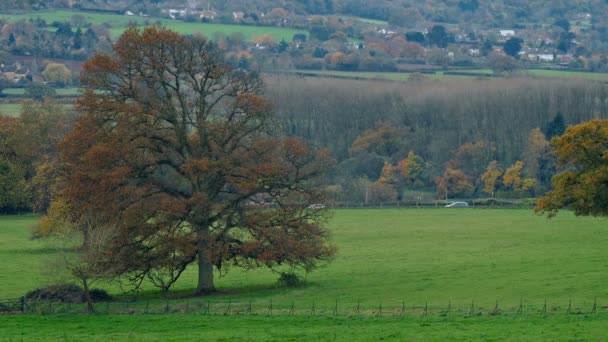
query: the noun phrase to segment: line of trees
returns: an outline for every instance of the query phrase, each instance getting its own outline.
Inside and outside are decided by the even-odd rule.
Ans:
[[[547,142],[553,137],[562,133],[566,126],[596,118],[608,118],[608,88],[604,83],[582,80],[515,78],[496,80],[421,81],[402,83],[325,79],[274,77],[268,81],[269,95],[276,101],[282,134],[300,136],[318,146],[327,146],[341,163],[328,182],[333,185],[341,185],[342,195],[336,198],[352,198],[355,193],[361,201],[366,191],[355,190],[369,185],[355,185],[365,181],[374,182],[380,179],[385,162],[396,168],[411,151],[427,165],[418,186],[445,196],[445,184],[459,184],[465,189],[451,194],[465,196],[491,196],[484,193],[481,178],[490,162],[496,160],[496,167],[505,170],[521,163],[521,179],[534,179],[534,187],[529,183],[522,189],[519,183],[501,182],[503,193],[510,196],[537,195],[545,191],[555,170],[555,162]],[[455,170],[462,171],[467,182],[447,181],[452,177],[458,178]],[[395,188],[398,198],[403,186]]]

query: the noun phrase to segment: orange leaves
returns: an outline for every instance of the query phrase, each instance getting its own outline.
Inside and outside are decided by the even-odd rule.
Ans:
[[[488,194],[494,197],[494,192],[498,184],[498,179],[502,174],[502,170],[500,169],[496,160],[492,160],[488,165],[485,172],[481,177],[481,181],[483,182],[483,191]]]
[[[604,119],[596,119],[574,126],[569,127],[562,136],[554,138],[551,142],[555,149],[558,157],[558,161],[563,165],[571,165],[575,167],[593,167],[605,162],[606,158],[605,156],[608,149],[608,120]]]
[[[388,121],[381,121],[376,123],[376,128],[372,130],[368,130],[355,139],[350,148],[350,154],[355,155],[362,152],[374,152],[383,156],[390,156],[399,149],[399,144],[403,139],[406,132],[402,129],[397,128],[394,124]]]
[[[445,195],[446,198],[450,197],[467,196],[473,193],[474,187],[467,176],[461,171],[457,169],[447,166],[442,176],[437,177],[435,181],[440,195]]]
[[[186,161],[181,167],[182,171],[191,176],[191,177],[210,172],[212,170],[216,170],[219,163],[211,160],[207,158],[201,159],[191,159]]]
[[[608,216],[608,159],[606,158],[608,149],[608,120],[602,119],[596,119],[569,127],[563,135],[552,140],[559,163],[567,169],[552,178],[552,190],[539,200],[535,209],[537,213],[547,213],[550,217],[555,215],[558,210],[568,207],[578,215]]]
[[[78,214],[92,213],[119,221],[120,235],[112,253],[134,255],[121,271],[151,275],[165,290],[189,264],[197,259],[203,272],[210,272],[208,260],[220,267],[226,260],[245,260],[270,266],[284,262],[308,267],[329,254],[325,231],[320,224],[322,210],[311,212],[306,209],[311,203],[322,203],[323,197],[315,182],[332,162],[327,151],[312,151],[296,139],[270,139],[272,103],[261,94],[262,81],[258,74],[232,69],[214,45],[199,37],[186,37],[157,26],[142,30],[130,28],[117,41],[112,55],[99,54],[86,64],[83,71],[86,89],[77,107],[83,114],[75,130],[67,136],[63,146],[69,186],[66,193]]]

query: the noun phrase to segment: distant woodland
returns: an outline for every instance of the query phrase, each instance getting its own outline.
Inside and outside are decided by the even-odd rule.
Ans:
[[[604,83],[576,80],[563,81],[557,80],[520,78],[496,80],[432,81],[397,83],[327,79],[272,78],[269,82],[269,95],[276,101],[281,130],[285,134],[300,136],[318,147],[328,147],[339,161],[339,165],[330,183],[341,184],[339,199],[364,200],[356,185],[363,180],[381,186],[390,185],[388,194],[381,195],[376,201],[397,200],[403,188],[431,189],[440,196],[442,182],[457,182],[449,192],[458,196],[490,196],[503,190],[502,195],[514,197],[539,195],[547,189],[556,167],[549,143],[552,137],[562,134],[566,126],[595,118],[608,118],[608,86]],[[499,188],[500,178],[511,167],[522,182],[528,178],[528,188],[513,187],[504,183]],[[494,188],[485,193],[483,176],[492,162],[500,174]],[[411,158],[421,166],[414,174],[408,174],[407,165]]]

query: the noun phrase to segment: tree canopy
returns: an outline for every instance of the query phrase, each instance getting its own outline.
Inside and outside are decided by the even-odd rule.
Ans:
[[[552,144],[555,149],[558,160],[558,165],[563,171],[552,177],[552,190],[539,200],[535,210],[540,213],[547,213],[550,217],[555,215],[561,208],[571,208],[577,215],[608,216],[608,119],[596,119],[567,128],[563,135],[553,139]]]
[[[104,258],[118,276],[125,276],[136,284],[146,278],[167,291],[190,263],[198,264],[197,295],[214,290],[213,268],[222,270],[229,265],[248,267],[285,265],[311,269],[334,253],[323,225],[324,211],[313,205],[325,201],[316,179],[333,163],[326,150],[312,151],[294,138],[280,139],[269,134],[273,124],[271,102],[262,95],[263,83],[258,74],[235,69],[227,64],[220,49],[202,36],[184,36],[160,27],[130,28],[115,42],[113,54],[99,53],[84,64],[81,79],[85,92],[75,105],[83,115],[63,144],[65,185],[61,195],[73,211],[72,219],[87,229],[102,229],[107,226],[118,227],[113,241],[104,252]]]

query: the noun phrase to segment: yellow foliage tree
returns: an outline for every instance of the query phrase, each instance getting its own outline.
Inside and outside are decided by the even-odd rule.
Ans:
[[[532,189],[537,181],[533,178],[522,178],[522,170],[525,164],[521,161],[516,161],[513,165],[506,169],[503,178],[503,183],[506,187],[510,188],[519,196],[526,191]]]
[[[489,163],[487,168],[483,175],[481,176],[481,180],[483,184],[483,191],[489,195],[493,198],[494,196],[494,192],[497,186],[498,180],[502,174],[502,170],[500,169],[496,160],[494,160]]]
[[[404,177],[407,184],[412,184],[421,185],[423,182],[423,176],[425,172],[428,168],[428,164],[420,156],[416,155],[413,151],[409,151],[408,156],[404,159],[399,162],[397,167],[403,177]]]
[[[608,119],[596,119],[569,127],[562,136],[554,138],[551,143],[555,149],[558,160],[558,164],[564,171],[552,177],[552,190],[539,200],[535,209],[537,213],[547,214],[552,217],[561,209],[566,207],[572,209],[576,215],[608,216]]]
[[[398,171],[397,167],[392,165],[390,162],[386,161],[385,162],[381,172],[378,182],[385,184],[395,185],[395,184],[399,183],[398,172]]]
[[[58,83],[60,82],[66,85],[71,85],[72,81],[70,68],[61,63],[48,63],[45,69],[42,74],[45,80],[45,81]]]

